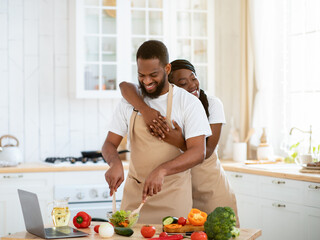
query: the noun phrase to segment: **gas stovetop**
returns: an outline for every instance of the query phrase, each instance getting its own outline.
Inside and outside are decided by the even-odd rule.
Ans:
[[[81,152],[82,157],[49,157],[45,159],[45,162],[50,164],[59,165],[79,165],[88,164],[86,165],[95,164],[107,164],[100,151],[85,151]],[[129,152],[128,150],[122,150],[117,152],[119,153],[117,154],[123,154]]]
[[[98,162],[102,163],[106,163],[106,161],[102,158],[104,157],[98,157],[94,158],[84,157],[49,157],[45,159],[45,162],[53,164],[59,164],[63,163],[78,164],[94,163],[98,163]]]

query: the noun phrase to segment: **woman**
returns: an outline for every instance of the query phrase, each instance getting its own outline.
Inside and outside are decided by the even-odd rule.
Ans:
[[[206,158],[204,162],[196,166],[191,169],[192,183],[193,207],[209,213],[213,211],[216,207],[223,206],[227,206],[232,207],[237,216],[237,209],[235,196],[228,182],[224,171],[217,157],[217,145],[220,137],[222,125],[225,121],[223,106],[220,100],[214,97],[209,97],[199,88],[199,84],[194,67],[188,60],[176,60],[171,63],[171,72],[169,75],[169,81],[179,87],[183,88],[200,99],[205,109],[212,132],[212,135],[206,139]],[[149,129],[151,134],[162,140],[178,147],[183,151],[186,149],[185,141],[180,127],[173,121],[174,128],[170,127],[163,116],[157,111],[147,106],[137,93],[137,89],[131,84],[123,82],[120,86],[123,97],[137,109],[140,111]],[[239,227],[239,220],[237,224]]]

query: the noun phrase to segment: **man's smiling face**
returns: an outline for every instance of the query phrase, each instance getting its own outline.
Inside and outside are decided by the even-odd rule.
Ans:
[[[139,84],[141,88],[143,95],[147,96],[151,98],[156,98],[165,93],[168,91],[168,79],[167,81],[168,74],[166,70],[166,66],[162,66],[162,65],[159,60],[160,59],[153,58],[155,59],[143,59],[139,58],[137,61],[138,69],[138,76]]]

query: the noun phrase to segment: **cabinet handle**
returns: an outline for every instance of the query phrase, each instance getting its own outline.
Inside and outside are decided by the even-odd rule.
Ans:
[[[272,206],[275,207],[280,208],[284,208],[287,206],[285,204],[273,203]]]
[[[23,175],[10,175],[8,176],[3,176],[3,178],[8,179],[12,179],[23,178]]]
[[[234,177],[237,178],[242,178],[244,176],[237,174],[235,174]]]
[[[277,185],[281,184],[285,184],[285,181],[275,180],[273,180],[272,183],[275,184],[279,184]]]
[[[320,189],[320,186],[314,185],[309,185],[308,187],[311,189]]]

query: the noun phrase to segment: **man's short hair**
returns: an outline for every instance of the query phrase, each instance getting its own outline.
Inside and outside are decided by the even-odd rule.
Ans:
[[[164,66],[169,63],[169,56],[167,48],[161,41],[154,40],[151,40],[144,42],[139,48],[136,55],[136,60],[140,59],[138,58],[145,59],[159,59],[160,63]]]

